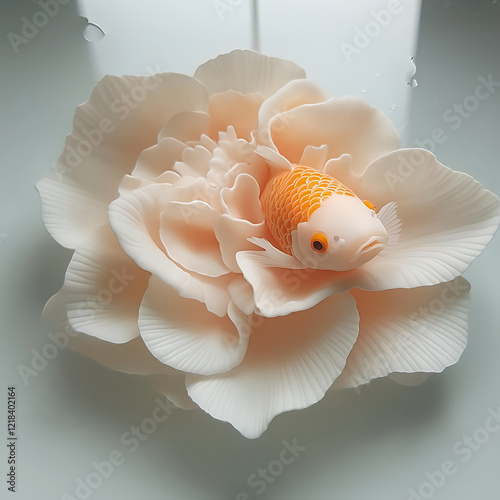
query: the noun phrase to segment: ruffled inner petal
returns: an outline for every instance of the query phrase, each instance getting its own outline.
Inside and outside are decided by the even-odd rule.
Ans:
[[[330,297],[314,308],[280,318],[266,319],[257,317],[253,318],[254,328],[244,360],[236,367],[227,373],[205,377],[199,375],[187,374],[186,383],[190,397],[203,409],[217,419],[229,422],[246,437],[255,438],[261,435],[275,416],[286,411],[307,407],[320,400],[344,367],[346,359],[356,339],[359,320],[353,299],[345,293]]]
[[[237,219],[246,220],[253,224],[261,224],[264,220],[264,216],[259,198],[260,194],[260,187],[257,181],[251,175],[245,174],[240,174],[236,179],[235,184],[230,188],[223,188],[221,191],[221,197],[226,213]]]
[[[189,272],[173,262],[167,255],[160,237],[160,215],[166,204],[171,200],[171,196],[189,195],[192,184],[190,184],[184,194],[181,188],[172,194],[164,185],[154,184],[129,193],[116,200],[110,205],[109,212],[110,223],[123,249],[141,268],[155,275],[177,290],[181,296],[198,300],[205,303],[209,311],[221,316],[226,314],[229,301],[229,295],[226,288],[227,277],[214,278],[203,276],[193,272]]]
[[[204,135],[210,135],[210,118],[208,113],[199,111],[186,111],[184,112],[179,112],[167,120],[161,129],[158,134],[158,141],[169,138],[173,138],[181,142],[186,143],[192,141],[197,141]]]
[[[212,277],[220,276],[229,272],[222,259],[219,243],[214,232],[214,224],[222,216],[205,202],[196,200],[186,203],[172,201],[165,204],[160,217],[160,236],[165,249],[170,258],[186,269],[201,274]]]
[[[167,171],[171,171],[175,163],[182,159],[182,154],[187,145],[178,140],[170,137],[159,141],[157,144],[147,149],[142,152],[132,173],[132,176],[140,178],[154,179]]]
[[[219,131],[225,131],[230,124],[234,129],[238,137],[248,140],[251,140],[251,132],[257,128],[258,116],[259,109],[262,103],[263,99],[262,95],[258,93],[246,94],[244,95],[229,89],[224,93],[212,95],[209,101],[209,112],[211,120],[212,137]]]
[[[236,259],[237,252],[254,249],[254,245],[248,241],[248,238],[255,237],[265,237],[269,234],[265,223],[254,224],[246,220],[238,219],[232,217],[226,214],[222,214],[214,223],[214,229],[215,235],[219,243],[222,260],[229,269],[234,272],[240,273],[241,271]]]

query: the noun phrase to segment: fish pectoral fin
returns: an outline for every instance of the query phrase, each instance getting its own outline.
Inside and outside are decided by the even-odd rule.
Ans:
[[[388,250],[394,248],[397,244],[399,240],[402,226],[402,223],[397,213],[397,206],[396,202],[392,201],[383,206],[379,211],[377,215],[380,221],[384,226],[388,234],[389,238],[387,247],[380,253],[382,254]]]
[[[285,253],[275,247],[267,240],[263,238],[252,237],[247,240],[264,250],[254,252],[254,255],[261,264],[266,267],[274,267],[292,269],[303,269],[307,267],[293,256]]]

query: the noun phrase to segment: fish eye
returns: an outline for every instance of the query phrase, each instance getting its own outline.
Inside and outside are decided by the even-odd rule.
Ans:
[[[326,251],[328,247],[328,240],[324,233],[318,232],[319,233],[315,233],[311,239],[311,246],[313,250],[319,253],[322,253]]]

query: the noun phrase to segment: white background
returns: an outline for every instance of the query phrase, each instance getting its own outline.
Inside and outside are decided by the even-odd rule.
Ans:
[[[52,500],[75,494],[77,477],[84,480],[93,470],[92,462],[106,461],[115,449],[125,460],[90,496],[91,500],[123,498],[217,500],[252,498],[272,499],[409,500],[411,488],[430,498],[445,500],[494,500],[500,497],[500,432],[480,432],[491,410],[500,411],[500,352],[499,261],[500,239],[498,235],[465,275],[472,284],[469,345],[458,364],[417,387],[402,387],[388,380],[376,381],[359,391],[330,394],[311,408],[277,417],[260,440],[245,440],[229,425],[216,421],[202,412],[177,411],[133,452],[119,438],[153,413],[156,394],[139,379],[113,372],[64,349],[25,385],[18,372],[20,365],[30,366],[34,355],[50,342],[39,317],[46,300],[60,287],[70,253],[60,248],[44,230],[40,216],[40,203],[34,186],[62,151],[65,135],[70,132],[75,106],[86,100],[95,84],[104,73],[148,74],[149,68],[192,74],[198,65],[220,53],[252,46],[250,6],[248,0],[221,2],[207,0],[122,2],[106,0],[69,1],[16,53],[7,34],[20,33],[24,16],[30,20],[42,8],[35,1],[1,0],[0,15],[1,84],[0,283],[1,353],[0,438],[6,431],[7,386],[16,385],[18,408],[18,493],[12,496],[2,478],[0,498]],[[371,11],[388,7],[389,1],[353,2],[353,13],[341,6],[348,2],[267,0],[261,4],[259,22],[262,52],[294,60],[331,94],[360,94],[392,116],[408,146],[432,136],[433,129],[442,128],[447,139],[433,149],[441,163],[470,174],[500,195],[500,87],[455,128],[445,120],[446,112],[472,95],[480,76],[500,82],[500,1],[478,1],[424,0],[418,31],[418,47],[414,48],[412,19],[418,19],[418,2],[401,0],[402,9],[349,63],[342,53],[342,42],[353,44],[356,27],[363,30],[373,18]],[[263,492],[247,483],[250,476],[279,458],[285,441],[295,441],[305,449]],[[446,460],[455,463],[454,473],[435,487],[421,486]],[[454,453],[455,443],[473,434],[485,440],[467,456]],[[98,42],[87,42],[82,34],[87,22],[81,15],[102,27],[106,35]],[[416,55],[418,87],[406,85],[412,74],[411,55]],[[0,454],[1,476],[5,479],[7,452]]]

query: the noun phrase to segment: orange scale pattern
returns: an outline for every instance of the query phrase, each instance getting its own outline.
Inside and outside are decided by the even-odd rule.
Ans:
[[[322,201],[334,195],[356,196],[349,188],[336,179],[324,173],[311,168],[298,165],[294,165],[293,169],[270,180],[260,198],[268,228],[275,239],[280,249],[287,254],[292,255],[292,241],[291,234],[297,227],[299,223],[308,221],[311,216],[321,205]]]

